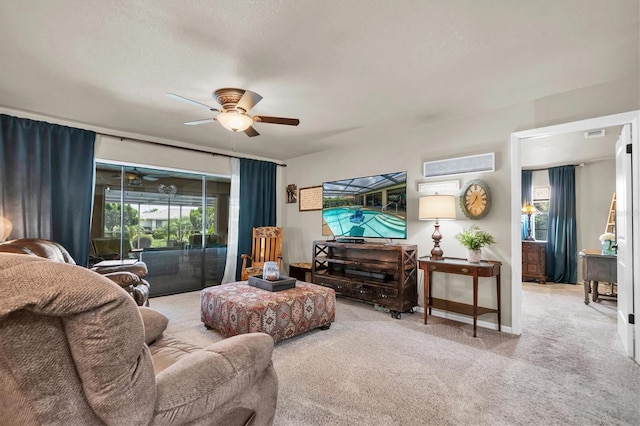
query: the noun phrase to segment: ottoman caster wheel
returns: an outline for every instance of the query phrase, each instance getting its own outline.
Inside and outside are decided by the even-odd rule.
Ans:
[[[204,325],[207,330],[211,330],[213,328],[209,326],[210,325],[205,324]]]
[[[401,312],[397,311],[391,311],[391,317],[395,319],[401,319]]]
[[[330,329],[331,323],[329,323],[324,325],[323,325],[318,328],[321,330],[326,330]]]

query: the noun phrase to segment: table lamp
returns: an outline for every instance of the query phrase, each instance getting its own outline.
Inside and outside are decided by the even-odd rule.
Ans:
[[[9,220],[5,218],[0,216],[0,242],[4,242],[9,236],[12,230],[12,224]]]
[[[451,220],[456,219],[455,196],[451,195],[443,195],[436,194],[421,197],[419,201],[419,220],[431,220],[435,219],[435,229],[432,235],[434,246],[431,252],[431,260],[444,260],[443,251],[439,246],[442,235],[439,230],[439,220]]]
[[[528,225],[527,236],[524,241],[535,241],[535,239],[532,235],[532,222],[531,218],[532,214],[534,214],[538,211],[535,206],[534,206],[530,204],[526,204],[522,209],[522,213],[527,215],[528,217]]]

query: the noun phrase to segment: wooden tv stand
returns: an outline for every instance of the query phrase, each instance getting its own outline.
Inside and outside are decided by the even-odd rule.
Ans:
[[[413,312],[413,308],[418,305],[417,296],[417,245],[373,243],[345,243],[321,240],[313,242],[313,251],[312,274],[314,283],[332,288],[341,296],[383,306],[389,309],[393,318],[400,319],[402,312]]]

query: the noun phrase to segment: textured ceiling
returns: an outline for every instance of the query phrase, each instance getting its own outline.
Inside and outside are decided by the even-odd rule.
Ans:
[[[547,1],[478,0],[386,1],[364,0],[314,1],[140,1],[0,0],[0,107],[180,143],[207,150],[233,151],[233,135],[216,123],[186,127],[182,122],[212,117],[214,113],[165,97],[169,91],[215,107],[212,91],[226,86],[254,90],[265,98],[250,112],[256,114],[300,118],[299,127],[259,123],[254,126],[261,136],[250,138],[238,133],[235,142],[237,152],[279,160],[283,160],[396,132],[399,127],[414,127],[497,108],[638,74],[639,0],[581,0]]]
[[[521,165],[523,169],[531,169],[555,167],[561,165],[589,163],[615,159],[615,145],[621,133],[622,126],[613,126],[608,128],[592,130],[605,130],[603,137],[585,138],[585,132],[576,132],[523,140],[521,146]]]

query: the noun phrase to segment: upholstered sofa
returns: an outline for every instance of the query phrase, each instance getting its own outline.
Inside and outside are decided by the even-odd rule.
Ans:
[[[136,262],[129,265],[122,265],[91,268],[96,272],[105,276],[116,283],[129,292],[139,306],[148,306],[149,289],[151,285],[143,278],[148,274],[147,266],[142,262]],[[75,261],[64,247],[60,244],[54,241],[44,239],[30,238],[25,238],[8,241],[0,244],[0,252],[5,252],[34,255],[58,262],[76,265]]]
[[[272,364],[273,338],[261,332],[229,338],[202,349],[162,333],[168,322],[162,314],[145,307],[138,307],[123,289],[107,278],[85,268],[28,255],[8,253],[0,253],[0,349],[0,423],[10,425],[58,424],[63,425],[160,425],[177,424],[200,425],[268,425],[273,423],[277,398],[277,376]]]

